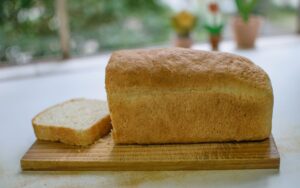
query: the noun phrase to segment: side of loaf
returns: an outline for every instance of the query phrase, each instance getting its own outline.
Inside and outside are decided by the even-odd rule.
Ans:
[[[84,146],[92,144],[96,141],[101,137],[109,133],[112,127],[111,126],[110,118],[108,110],[107,103],[103,101],[98,100],[84,99],[74,99],[67,101],[51,107],[43,111],[33,118],[32,123],[36,137],[40,140],[57,141],[67,144],[74,145]]]
[[[263,70],[246,58],[228,53],[214,52],[208,52],[196,50],[175,48],[139,50],[128,50],[118,51],[113,53],[106,68],[106,88],[111,119],[113,127],[113,140],[119,144],[134,144],[185,143],[235,141],[260,140],[267,138],[271,132],[273,103],[273,92],[269,77]]]

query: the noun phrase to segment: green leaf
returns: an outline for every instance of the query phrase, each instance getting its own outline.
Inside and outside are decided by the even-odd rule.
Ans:
[[[255,5],[256,5],[257,0],[235,0],[235,1],[238,11],[244,22],[248,22],[250,15],[253,10]]]
[[[214,26],[206,24],[205,23],[204,28],[212,35],[220,35],[222,33],[223,27],[224,25],[222,24]]]

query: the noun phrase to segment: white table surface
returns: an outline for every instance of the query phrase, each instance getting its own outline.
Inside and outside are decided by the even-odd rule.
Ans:
[[[35,77],[27,76],[22,79],[0,81],[0,188],[13,187],[90,187],[208,187],[295,187],[300,187],[300,37],[291,36],[259,40],[256,50],[242,51],[235,50],[231,42],[223,43],[221,49],[243,55],[251,59],[265,70],[270,76],[274,88],[275,101],[272,131],[280,153],[281,159],[280,170],[230,170],[208,171],[184,171],[120,172],[21,172],[19,160],[35,140],[35,138],[31,125],[31,118],[37,113],[50,105],[75,97],[96,98],[106,100],[104,85],[104,71],[108,56],[97,56],[73,61],[83,61],[85,68],[77,67],[76,63],[69,63],[62,65],[51,65],[51,70],[49,74],[41,75],[36,73],[49,70],[49,66],[43,69],[41,65],[26,68],[35,71]],[[61,72],[60,67],[66,70],[69,66],[71,71]],[[194,47],[204,49],[208,46],[202,45]]]

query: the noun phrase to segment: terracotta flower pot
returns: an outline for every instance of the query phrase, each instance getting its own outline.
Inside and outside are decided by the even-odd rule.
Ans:
[[[240,17],[234,17],[232,21],[232,26],[234,34],[234,37],[236,41],[237,47],[240,48],[245,49],[250,48],[254,48],[256,39],[260,28],[261,22],[262,19],[260,17],[256,16],[250,16],[248,22],[244,22],[242,18]]]
[[[192,37],[177,37],[175,40],[175,45],[176,47],[189,48],[192,46],[193,42],[194,41],[190,38]]]
[[[212,50],[217,51],[219,50],[219,44],[221,40],[221,36],[219,35],[210,35],[210,40],[211,48]]]

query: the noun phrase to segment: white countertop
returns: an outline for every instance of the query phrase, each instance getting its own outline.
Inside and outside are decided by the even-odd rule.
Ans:
[[[279,150],[281,158],[280,170],[237,170],[201,171],[121,172],[21,172],[19,160],[34,141],[35,137],[31,125],[31,118],[46,107],[74,97],[96,98],[106,100],[104,85],[104,71],[108,56],[96,56],[78,60],[75,59],[68,63],[63,65],[58,64],[45,68],[41,65],[26,66],[25,70],[30,71],[21,79],[10,79],[0,81],[0,187],[62,187],[180,187],[274,187],[299,187],[300,183],[300,37],[290,36],[277,38],[261,39],[256,49],[247,51],[236,51],[231,42],[223,43],[221,49],[243,55],[251,59],[265,70],[269,75],[273,85],[275,100],[273,122],[273,134]],[[0,70],[0,75],[8,72],[12,74],[17,71],[11,70]],[[207,49],[206,45],[198,45],[194,48]],[[22,68],[15,68],[20,72]],[[82,65],[78,65],[80,60]]]

